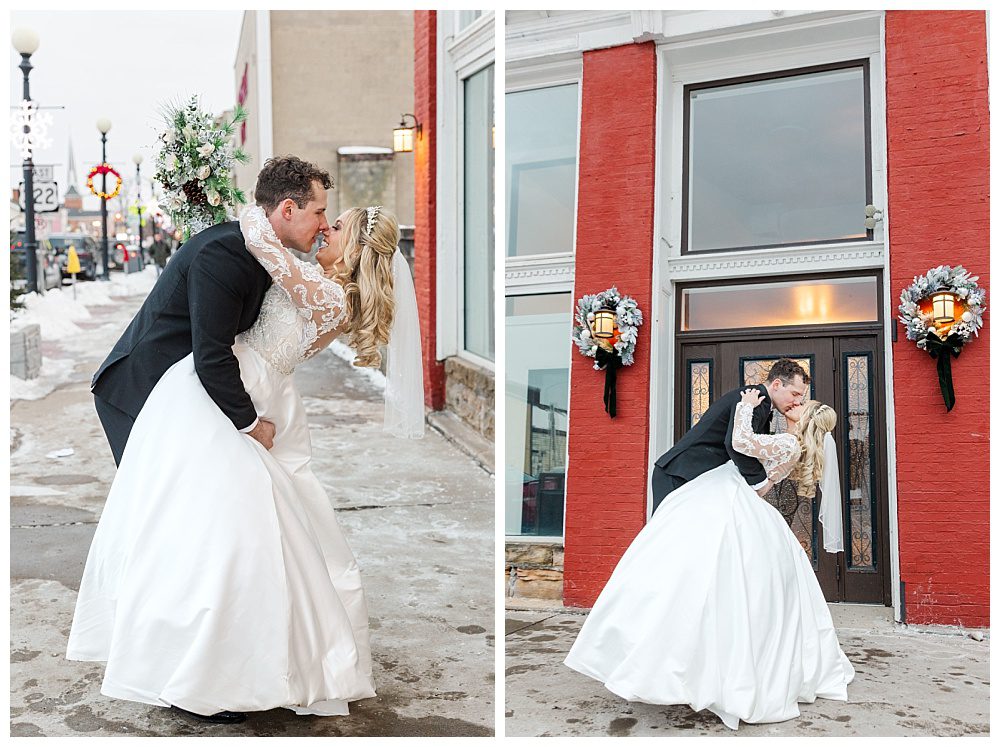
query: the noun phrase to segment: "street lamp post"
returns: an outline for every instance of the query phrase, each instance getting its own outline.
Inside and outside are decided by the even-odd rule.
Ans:
[[[137,205],[138,233],[138,261],[139,269],[142,270],[144,266],[142,240],[143,242],[142,219],[141,186],[140,166],[142,162],[143,158],[141,154],[137,153],[133,155],[133,161],[136,165]]]
[[[34,206],[33,179],[33,153],[29,150],[23,164],[23,172],[25,215],[25,247],[27,292],[37,292],[38,284]],[[12,36],[13,46],[22,58],[19,67],[23,74],[23,99],[30,102],[29,74],[32,69],[30,58],[40,45],[38,35],[30,29],[22,28],[15,30]],[[25,133],[30,129],[25,123]]]
[[[107,196],[101,198],[102,245],[103,279],[107,281],[110,280],[107,216]],[[106,118],[100,118],[95,125],[101,134],[102,150],[102,164],[107,162],[106,153],[107,132],[111,130],[111,121]],[[101,191],[103,195],[107,194],[107,174],[102,172],[102,186]]]

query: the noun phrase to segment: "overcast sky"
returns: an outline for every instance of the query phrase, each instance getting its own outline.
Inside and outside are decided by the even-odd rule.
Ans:
[[[148,200],[155,150],[156,132],[162,129],[161,104],[199,94],[203,107],[216,114],[232,107],[236,97],[234,67],[243,11],[51,11],[14,11],[10,13],[11,31],[24,25],[39,34],[40,46],[31,59],[33,67],[30,77],[31,97],[41,106],[65,107],[52,110],[51,147],[36,154],[35,164],[54,164],[61,197],[67,188],[68,146],[71,137],[80,193],[85,194],[85,207],[99,208],[99,200],[88,193],[85,182],[88,171],[101,160],[101,143],[96,121],[103,116],[110,119],[113,127],[108,134],[108,161],[131,182],[136,172],[132,154],[142,153],[143,194]],[[8,42],[10,65],[10,105],[18,105],[23,90],[19,55]],[[21,180],[21,154],[11,146],[11,178],[15,187]]]

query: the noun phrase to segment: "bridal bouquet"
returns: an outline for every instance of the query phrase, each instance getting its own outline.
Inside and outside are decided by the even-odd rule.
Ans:
[[[211,115],[200,108],[197,96],[193,96],[186,105],[167,105],[164,114],[167,127],[158,137],[159,145],[154,178],[163,185],[165,196],[164,205],[176,224],[183,227],[185,239],[210,226],[226,221],[237,206],[246,203],[246,195],[234,186],[232,170],[235,163],[247,164],[249,157],[233,143],[234,128],[246,119],[246,111],[238,105],[230,121],[218,124]]]

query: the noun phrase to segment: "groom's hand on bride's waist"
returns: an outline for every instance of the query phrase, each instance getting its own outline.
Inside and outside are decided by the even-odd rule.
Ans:
[[[273,447],[273,441],[276,429],[273,423],[260,417],[257,425],[250,431],[246,433],[256,440],[269,450]]]

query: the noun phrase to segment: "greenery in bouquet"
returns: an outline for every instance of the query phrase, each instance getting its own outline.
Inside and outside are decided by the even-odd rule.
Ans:
[[[246,111],[238,105],[230,121],[217,124],[211,115],[200,108],[198,99],[195,95],[184,105],[167,105],[164,110],[165,130],[159,134],[155,178],[163,187],[164,207],[178,226],[182,227],[185,239],[203,229],[230,219],[238,206],[246,203],[245,193],[234,186],[233,169],[235,163],[246,164],[250,158],[232,142],[236,127],[246,119]]]

